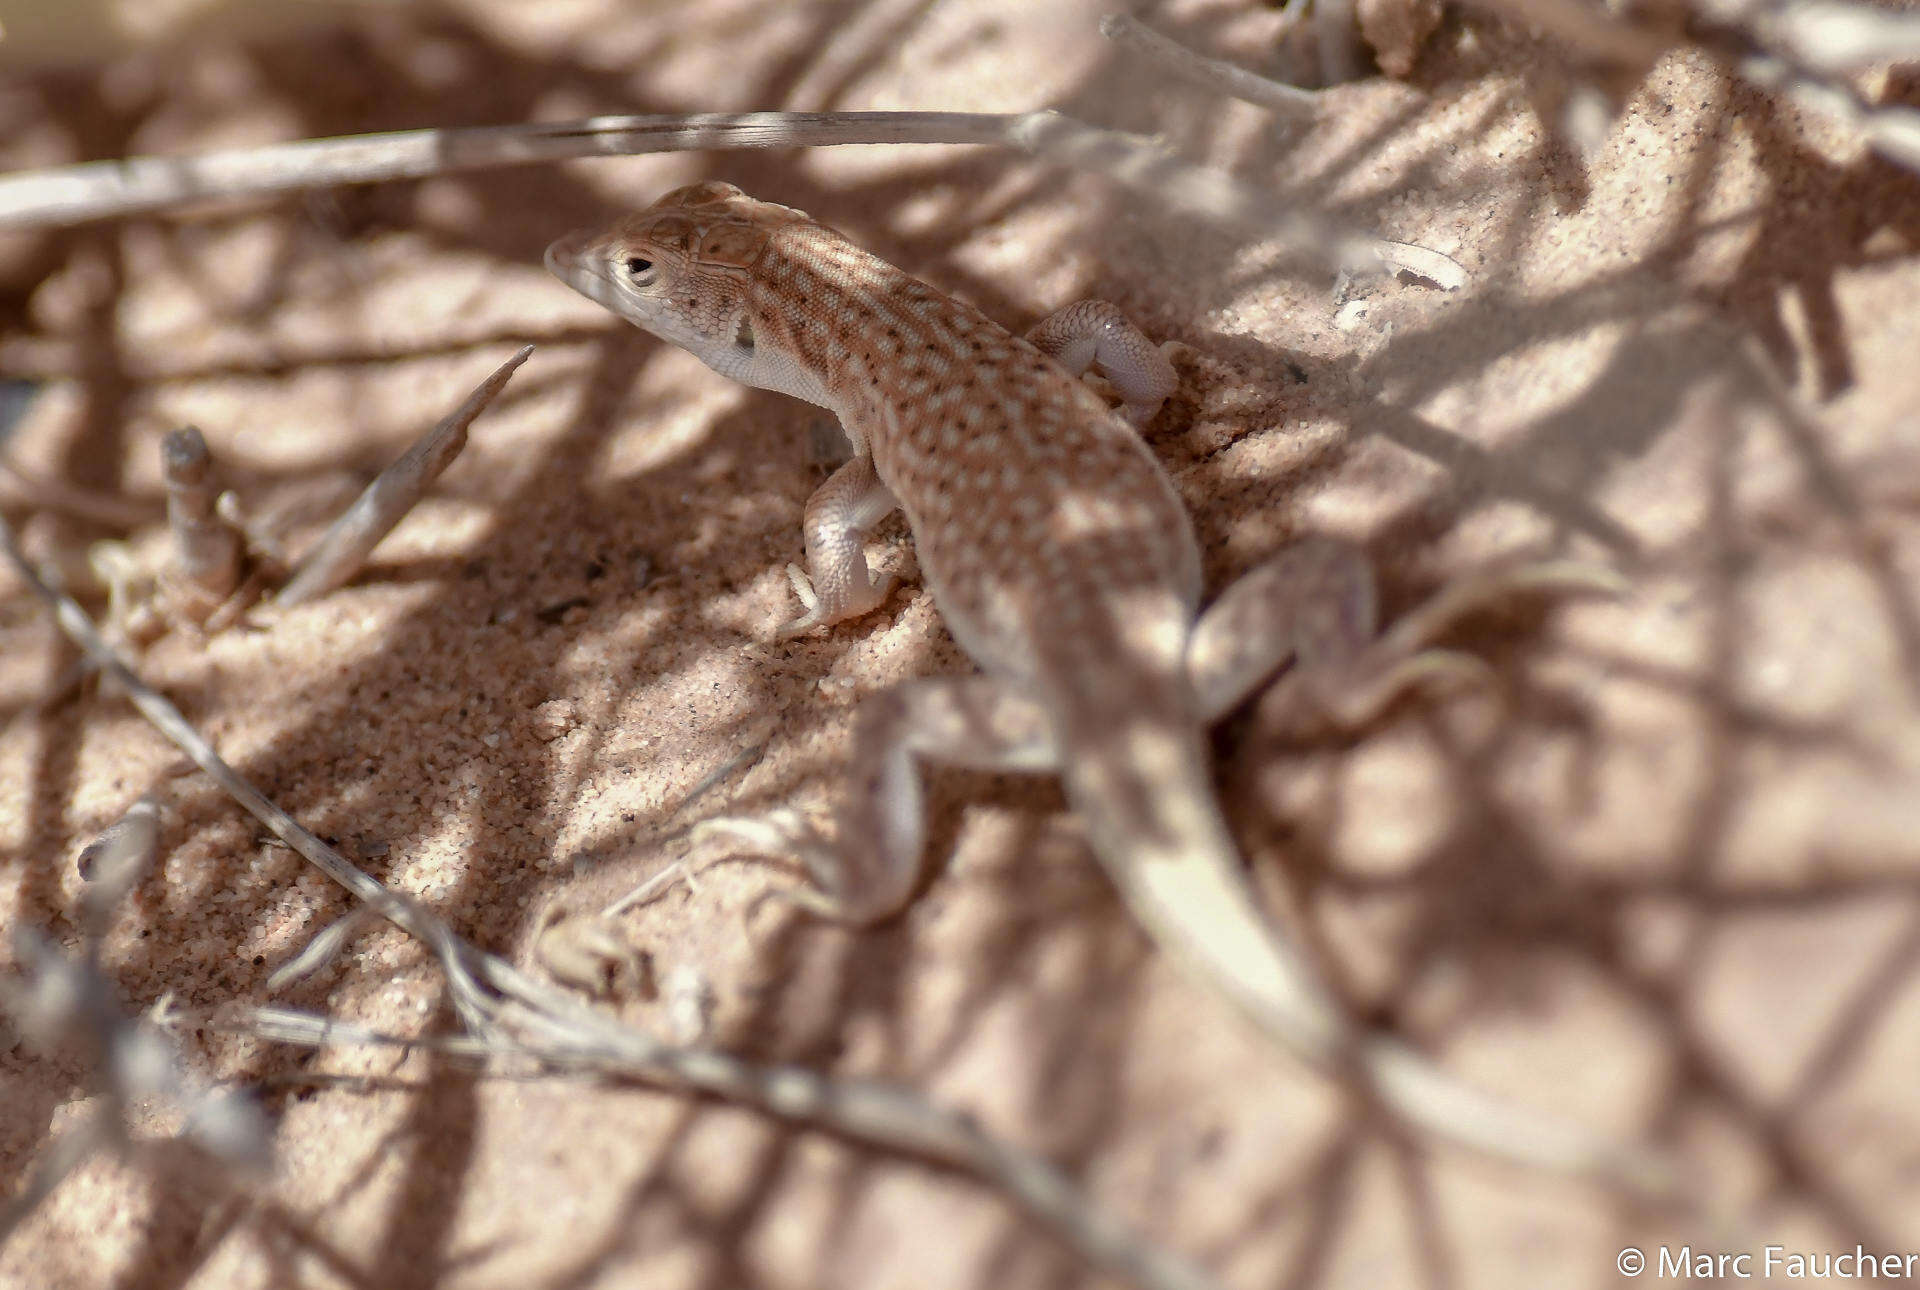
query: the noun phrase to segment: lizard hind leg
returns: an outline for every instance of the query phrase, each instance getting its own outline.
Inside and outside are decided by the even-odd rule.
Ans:
[[[1093,365],[1110,381],[1123,400],[1121,415],[1138,428],[1145,425],[1177,387],[1178,379],[1169,359],[1112,303],[1090,298],[1065,306],[1034,326],[1027,334],[1026,339],[1077,377]]]
[[[1457,579],[1401,618],[1359,652],[1338,656],[1334,665],[1303,669],[1298,683],[1312,697],[1304,705],[1284,694],[1278,696],[1282,729],[1290,732],[1312,726],[1316,718],[1350,731],[1375,719],[1389,705],[1409,690],[1441,690],[1492,682],[1492,672],[1483,660],[1460,651],[1434,646],[1431,642],[1469,615],[1522,595],[1591,593],[1617,595],[1626,587],[1619,575],[1601,566],[1572,561],[1540,561],[1488,570]]]
[[[695,845],[716,860],[732,854],[801,861],[812,884],[782,893],[807,910],[836,921],[865,926],[892,917],[909,903],[919,882],[925,838],[919,760],[997,771],[1048,771],[1059,761],[1045,712],[1033,701],[991,677],[932,678],[904,683],[864,701],[857,715],[850,792],[838,809],[832,840],[788,807],[757,817],[723,817],[704,822],[694,830]]]
[[[1329,727],[1350,731],[1364,726],[1409,689],[1445,688],[1488,681],[1487,664],[1470,655],[1430,644],[1468,614],[1519,594],[1542,592],[1618,592],[1621,580],[1606,569],[1568,561],[1538,562],[1459,579],[1378,635],[1378,596],[1370,563],[1360,548],[1333,539],[1315,538],[1300,542],[1252,570],[1228,588],[1198,620],[1188,647],[1188,671],[1198,707],[1207,721],[1222,718],[1283,666],[1293,664],[1266,702],[1266,714],[1283,734],[1302,738]]]

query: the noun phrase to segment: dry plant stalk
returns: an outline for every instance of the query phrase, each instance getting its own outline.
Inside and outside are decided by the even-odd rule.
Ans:
[[[1319,113],[1323,101],[1317,93],[1262,76],[1226,61],[1203,56],[1122,11],[1103,16],[1099,28],[1102,35],[1117,46],[1154,63],[1159,69],[1197,86],[1274,111],[1291,120],[1310,121]]]
[[[1039,1220],[1089,1261],[1146,1290],[1219,1290],[1218,1284],[1193,1264],[1140,1238],[1090,1203],[1066,1177],[1043,1160],[988,1136],[970,1117],[941,1110],[908,1089],[868,1079],[834,1079],[798,1066],[760,1066],[711,1048],[672,1046],[581,1005],[561,990],[529,978],[504,960],[466,944],[433,911],[362,872],[267,798],[228,764],[166,698],[145,684],[109,646],[77,603],[42,579],[20,550],[10,525],[0,518],[0,552],[51,610],[58,626],[157,729],[278,838],[375,911],[422,940],[443,967],[457,1014],[468,1032],[444,1045],[480,1060],[517,1059],[549,1072],[593,1072],[605,1078],[703,1094],[957,1170],[995,1188]],[[334,1021],[277,1010],[255,1010],[246,1016],[252,1034],[297,1043],[374,1042],[427,1047],[444,1041],[385,1036]],[[13,1222],[45,1193],[36,1180],[4,1213]],[[79,1159],[56,1143],[41,1171],[70,1168]]]
[[[190,425],[169,432],[160,443],[162,472],[172,544],[169,567],[173,587],[184,608],[202,621],[232,594],[240,582],[244,544],[240,533],[215,510],[220,490],[210,453],[200,430]]]
[[[128,1129],[138,1106],[157,1102],[178,1110],[185,1122],[178,1136],[227,1169],[253,1172],[268,1163],[270,1134],[265,1119],[249,1098],[226,1090],[209,1089],[182,1068],[170,1041],[157,1026],[124,1014],[115,985],[100,966],[100,948],[116,906],[147,873],[158,853],[159,802],[148,792],[81,852],[77,863],[89,884],[81,900],[82,953],[69,959],[51,938],[24,924],[13,928],[14,951],[26,970],[20,979],[0,979],[0,1011],[35,1049],[78,1051],[99,1104],[48,1147],[20,1190],[0,1206],[0,1242],[80,1164],[101,1149],[127,1157],[137,1149]],[[9,554],[17,552],[9,529],[3,534]]]
[[[1611,10],[1570,0],[1474,0],[1480,7],[1540,29],[1592,62],[1639,74],[1670,50],[1691,44],[1713,57],[1741,78],[1810,112],[1839,122],[1886,159],[1920,173],[1920,109],[1870,104],[1846,76],[1870,67],[1920,58],[1920,13],[1889,11],[1846,0],[1690,0],[1637,19],[1614,16]]]
[[[110,892],[113,900],[150,867],[157,854],[159,839],[160,813],[157,795],[151,792],[138,799],[126,812],[82,849],[76,858],[76,867],[82,879],[89,882],[88,894],[90,901],[97,893]]]
[[[56,511],[109,529],[132,530],[151,523],[156,513],[153,507],[118,495],[86,491],[60,480],[28,472],[0,456],[0,498],[17,507]]]
[[[526,345],[499,367],[456,408],[385,469],[339,517],[297,565],[274,601],[283,609],[297,606],[332,591],[352,579],[381,540],[400,522],[465,446],[469,425],[495,398],[535,347]]]
[[[863,144],[966,144],[1011,147],[1052,162],[1103,174],[1151,200],[1170,214],[1266,231],[1332,269],[1386,271],[1401,266],[1389,243],[1334,223],[1219,170],[1178,159],[1144,137],[1092,126],[1056,111],[1013,114],[930,112],[749,113],[602,117],[562,123],[421,130],[314,140],[172,158],[131,158],[0,175],[0,231],[59,226],[214,201],[576,158],[693,150],[729,150]]]

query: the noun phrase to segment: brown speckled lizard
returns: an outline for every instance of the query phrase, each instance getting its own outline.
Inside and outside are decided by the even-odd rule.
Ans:
[[[1240,580],[1201,615],[1198,545],[1171,482],[1136,431],[1176,386],[1171,364],[1109,304],[1085,301],[1053,315],[1022,340],[963,303],[889,265],[799,211],[751,198],[722,182],[670,191],[645,211],[552,244],[548,268],[576,290],[741,383],[794,395],[836,413],[856,451],[808,500],[804,522],[807,570],[788,569],[806,612],[783,630],[789,634],[863,615],[884,600],[891,583],[873,578],[862,547],[866,531],[897,507],[907,516],[924,578],[948,627],[983,675],[911,681],[865,703],[857,719],[855,785],[831,842],[789,810],[758,820],[711,821],[706,830],[756,854],[799,856],[816,884],[795,897],[821,913],[860,924],[889,917],[909,901],[920,873],[924,840],[918,758],[997,770],[1057,771],[1107,873],[1157,942],[1293,1051],[1342,1076],[1413,1125],[1492,1154],[1577,1173],[1633,1178],[1645,1160],[1576,1127],[1524,1113],[1460,1083],[1396,1038],[1357,1026],[1301,954],[1263,916],[1217,802],[1202,732],[1285,665],[1298,710],[1345,724],[1363,721],[1418,676],[1461,668],[1459,656],[1423,648],[1433,629],[1481,592],[1445,595],[1376,640],[1372,571],[1354,547],[1321,539],[1298,544]],[[1096,364],[1126,403],[1117,415],[1079,375]],[[1534,582],[1592,585],[1564,566],[1537,566]]]

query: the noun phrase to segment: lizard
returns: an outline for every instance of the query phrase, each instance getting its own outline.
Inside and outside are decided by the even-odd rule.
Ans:
[[[667,192],[644,210],[552,242],[544,263],[566,285],[736,382],[797,397],[835,413],[855,451],[807,500],[803,522],[806,567],[786,570],[805,612],[779,629],[787,637],[868,614],[891,593],[892,579],[874,576],[863,549],[867,532],[896,508],[905,514],[924,581],[944,622],[980,674],[916,679],[864,700],[855,717],[853,784],[831,841],[789,808],[755,819],[710,819],[700,833],[759,855],[800,859],[811,881],[790,894],[810,910],[857,926],[885,920],[909,904],[921,877],[925,841],[919,761],[1059,775],[1098,861],[1154,942],[1281,1043],[1420,1130],[1497,1157],[1644,1188],[1652,1156],[1499,1100],[1451,1076],[1400,1038],[1359,1024],[1261,908],[1216,797],[1203,732],[1276,674],[1302,719],[1355,726],[1421,678],[1474,666],[1428,644],[1435,630],[1488,588],[1442,594],[1381,637],[1371,565],[1357,546],[1326,537],[1301,540],[1241,577],[1202,614],[1200,553],[1185,506],[1139,431],[1178,384],[1170,360],[1108,302],[1069,304],[1020,338],[968,305],[892,266],[806,214],[712,180]],[[1082,377],[1090,367],[1105,375],[1124,404],[1116,410]],[[1540,565],[1538,582],[1583,584],[1567,567]]]

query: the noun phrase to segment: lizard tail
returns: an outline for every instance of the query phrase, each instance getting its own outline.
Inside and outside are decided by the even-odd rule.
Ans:
[[[1142,716],[1125,728],[1110,721],[1100,738],[1066,750],[1064,778],[1069,800],[1090,831],[1093,847],[1133,915],[1164,950],[1226,996],[1264,1030],[1302,1057],[1357,1086],[1401,1121],[1439,1137],[1484,1153],[1567,1174],[1601,1178],[1654,1197],[1673,1194],[1672,1168],[1643,1150],[1622,1146],[1566,1121],[1526,1111],[1464,1084],[1400,1040],[1356,1026],[1310,963],[1264,916],[1220,812],[1198,732]]]

